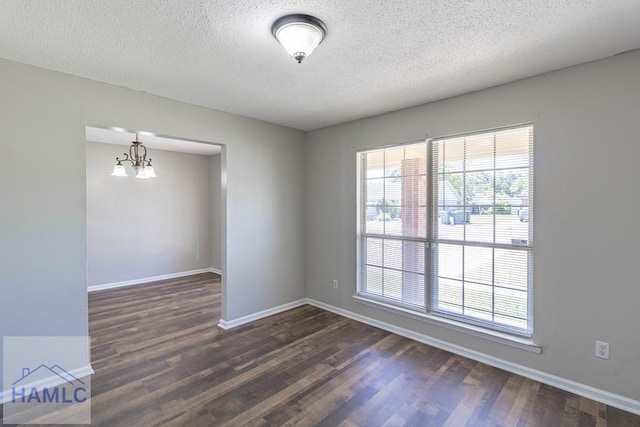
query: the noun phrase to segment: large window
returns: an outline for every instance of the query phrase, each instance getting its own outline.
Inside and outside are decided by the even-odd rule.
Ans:
[[[443,138],[359,153],[359,255],[360,263],[358,293],[361,297],[507,332],[529,336],[532,332],[532,266],[533,126],[521,126],[459,136]]]

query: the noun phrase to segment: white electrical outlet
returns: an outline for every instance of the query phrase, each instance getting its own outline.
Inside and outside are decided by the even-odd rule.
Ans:
[[[596,341],[595,349],[595,353],[596,357],[604,359],[609,359],[609,343],[600,341]]]
[[[339,288],[339,284],[337,279],[336,281],[334,278],[333,283],[333,287],[334,289],[338,289]]]

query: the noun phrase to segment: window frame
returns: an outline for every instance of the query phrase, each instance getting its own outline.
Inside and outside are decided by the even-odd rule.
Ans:
[[[368,304],[377,305],[384,309],[400,312],[413,317],[424,318],[448,325],[457,325],[492,335],[505,336],[515,339],[529,338],[533,337],[534,314],[533,275],[534,260],[533,240],[534,138],[534,127],[532,122],[495,128],[478,131],[442,136],[360,150],[356,151],[356,164],[357,264],[356,293],[354,300]],[[453,243],[462,247],[471,246],[492,248],[492,266],[495,261],[495,249],[501,249],[523,251],[527,254],[526,269],[527,314],[526,328],[502,326],[493,320],[488,323],[462,314],[453,314],[436,309],[436,291],[439,286],[437,272],[439,244],[452,243],[438,237],[439,209],[437,196],[432,195],[441,190],[438,186],[439,171],[434,160],[434,149],[433,144],[455,138],[478,136],[484,134],[494,134],[512,129],[525,129],[530,127],[527,170],[528,174],[527,203],[528,215],[526,244],[505,244],[494,241],[490,243],[471,242],[463,239]],[[402,235],[386,235],[385,230],[380,234],[367,232],[366,227],[367,220],[366,177],[367,167],[364,162],[366,154],[409,146],[413,144],[426,144],[427,213],[426,211],[427,228],[425,237],[409,237]],[[365,248],[367,238],[380,238],[383,245],[386,240],[415,241],[425,244],[424,285],[424,307],[419,307],[396,300],[363,292],[363,282],[366,278],[364,270],[367,266]],[[499,168],[495,164],[496,155],[494,150],[494,165],[491,170],[495,173]],[[491,284],[494,293],[496,282],[494,277]],[[496,314],[495,305],[492,309],[492,317]],[[495,192],[496,181],[492,185]],[[465,165],[464,173],[468,173]],[[382,167],[386,167],[385,160]],[[382,270],[384,275],[384,264]]]

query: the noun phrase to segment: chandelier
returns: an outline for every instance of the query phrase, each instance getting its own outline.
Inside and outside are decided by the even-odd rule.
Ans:
[[[155,173],[154,168],[151,164],[151,158],[147,158],[147,149],[142,143],[138,141],[138,135],[136,132],[136,140],[131,142],[132,144],[129,149],[129,153],[124,153],[124,159],[116,158],[117,163],[111,175],[113,176],[124,177],[128,176],[124,166],[121,162],[126,161],[131,163],[135,172],[135,177],[143,179],[153,178],[157,177]]]

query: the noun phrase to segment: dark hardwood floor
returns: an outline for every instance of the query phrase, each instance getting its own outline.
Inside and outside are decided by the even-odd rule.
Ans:
[[[185,278],[89,294],[90,330],[92,338],[92,423],[98,426],[219,426],[282,426],[401,426],[640,426],[640,417],[617,409],[390,333],[311,306],[305,306],[226,331],[216,327],[220,308],[220,282],[216,275],[205,274]]]

